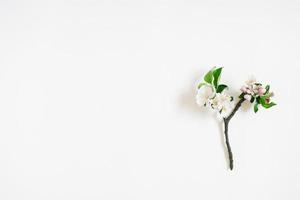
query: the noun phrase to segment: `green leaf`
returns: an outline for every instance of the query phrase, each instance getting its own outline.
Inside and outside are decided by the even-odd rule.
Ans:
[[[258,97],[260,96],[256,97],[256,103],[258,103],[259,105],[260,101],[260,97]]]
[[[199,89],[204,85],[206,85],[206,83],[200,83],[197,88]]]
[[[215,67],[209,71],[204,77],[204,80],[208,83],[212,84],[213,80],[213,72],[215,68]]]
[[[271,103],[263,105],[263,107],[267,109],[272,107],[276,105],[276,103],[272,102]]]
[[[267,103],[266,102],[266,98],[267,97],[263,96],[259,99],[259,102],[264,108]]]
[[[264,95],[268,93],[270,89],[270,85],[268,85],[265,87],[266,91],[264,94]]]
[[[213,71],[213,83],[216,89],[217,89],[221,75],[222,69],[222,67],[218,68]]]
[[[257,113],[258,109],[258,105],[260,104],[256,103],[254,105],[254,112]]]
[[[277,104],[273,102],[269,103],[266,102],[266,97],[261,97],[260,99],[260,103],[263,107],[267,109],[272,107],[276,105]]]
[[[228,86],[224,84],[221,84],[217,86],[217,90],[216,91],[217,93],[221,93],[225,88],[228,88]]]

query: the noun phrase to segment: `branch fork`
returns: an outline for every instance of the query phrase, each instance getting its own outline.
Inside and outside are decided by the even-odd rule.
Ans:
[[[236,105],[233,110],[230,114],[230,115],[225,118],[223,118],[224,124],[224,129],[225,141],[228,153],[229,165],[230,170],[233,170],[233,156],[229,140],[228,131],[228,126],[230,121],[245,100],[244,98],[241,98]]]

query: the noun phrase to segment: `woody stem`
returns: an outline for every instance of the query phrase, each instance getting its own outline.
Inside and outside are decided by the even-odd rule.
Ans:
[[[228,153],[229,165],[231,171],[233,168],[233,156],[229,140],[228,133],[228,126],[231,119],[237,111],[241,106],[242,104],[245,100],[244,98],[241,98],[236,105],[233,110],[228,117],[224,118],[223,119],[225,128],[224,133],[225,137],[225,141]]]

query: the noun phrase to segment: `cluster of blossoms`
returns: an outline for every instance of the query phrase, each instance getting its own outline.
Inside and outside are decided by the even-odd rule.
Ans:
[[[200,83],[198,86],[198,89],[196,97],[196,101],[199,106],[209,106],[215,110],[216,110],[224,117],[226,116],[232,111],[233,107],[233,97],[228,94],[227,94],[225,89],[229,87],[223,84],[219,84],[220,76],[221,76],[222,68],[214,68],[204,76],[204,83]]]
[[[215,110],[216,110],[224,117],[228,116],[234,108],[233,101],[233,97],[228,94],[227,91],[228,86],[223,84],[219,84],[222,68],[214,68],[208,72],[204,77],[204,82],[199,84],[197,93],[196,97],[196,101],[199,106],[206,106],[208,105]],[[274,93],[270,91],[270,85],[263,86],[260,82],[259,84],[254,78],[249,79],[251,80],[246,81],[246,85],[241,88],[242,93],[238,98],[247,100],[252,103],[254,103],[254,108],[255,114],[258,110],[258,106],[261,105],[265,108],[269,108],[277,104],[271,102],[271,97],[273,97]]]
[[[273,92],[270,92],[270,86],[268,85],[264,86],[260,83],[259,83],[253,78],[247,81],[246,80],[246,85],[242,86],[241,90],[242,94],[241,93],[240,98],[243,98],[254,104],[254,111],[257,112],[258,110],[258,105],[262,105],[265,108],[269,108],[277,104],[271,102],[271,97],[275,96]]]
[[[209,105],[212,108],[216,110],[223,116],[227,116],[233,108],[233,102],[232,104],[233,98],[233,97],[228,94],[224,92],[218,93],[214,90],[212,86],[208,85],[204,85],[199,89],[198,90],[196,98],[196,101],[199,106],[205,106]]]
[[[246,80],[246,85],[244,85],[241,89],[242,92],[246,94],[244,97],[246,99],[250,101],[252,96],[263,96],[266,91],[266,90],[261,84],[257,83],[255,79],[253,78],[251,79],[247,81]]]

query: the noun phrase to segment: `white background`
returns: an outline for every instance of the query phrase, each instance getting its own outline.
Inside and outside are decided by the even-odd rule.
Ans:
[[[18,1],[0,0],[0,200],[82,200],[108,200],[112,199],[163,200],[223,199],[228,200],[300,200],[300,143],[299,120],[296,115],[299,111],[299,87],[297,79],[300,72],[300,2],[295,0],[251,1],[140,1],[136,0],[124,1]],[[236,94],[239,88],[250,75],[255,75],[262,83],[269,83],[276,94],[275,102],[279,105],[269,110],[262,109],[256,114],[246,106],[238,112],[231,122],[229,132],[235,160],[235,171],[229,171],[222,141],[221,125],[214,114],[207,110],[198,108],[195,103],[195,86],[205,72],[214,66],[224,66],[222,81],[230,86],[232,94]]]

